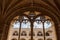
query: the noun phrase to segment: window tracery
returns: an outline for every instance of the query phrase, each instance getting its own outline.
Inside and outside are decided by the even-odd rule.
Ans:
[[[37,34],[37,36],[43,36],[42,32],[39,31]]]
[[[32,14],[33,12],[29,15],[29,18],[26,17],[26,16],[23,16],[20,19],[19,16],[16,19],[14,19],[14,22],[12,23],[13,24],[13,29],[17,28],[20,29],[19,32],[22,34],[20,36],[27,36],[27,32],[26,31],[31,31],[31,29],[33,29],[33,36],[36,36],[36,35],[39,37],[39,36],[43,36],[43,37],[45,36],[46,37],[47,36],[47,37],[50,36],[50,34],[47,32],[46,31],[49,31],[50,28],[52,28],[52,26],[53,25],[51,19],[49,17],[47,17],[45,15],[44,16],[39,16],[38,17],[34,19],[35,16],[35,14]],[[39,32],[37,32],[37,34],[35,34],[36,32],[34,32],[36,28]],[[33,23],[32,22],[33,26],[31,27],[31,21],[30,20],[32,20],[33,21]],[[19,35],[16,33],[12,35]],[[30,29],[25,31],[25,30],[22,29]],[[40,32],[40,30],[37,29],[41,29],[42,32]],[[28,35],[31,36],[31,32]],[[38,40],[43,40],[43,39],[38,39]],[[47,40],[52,40],[52,39],[47,39]],[[21,33],[21,30],[23,30],[22,33]],[[25,40],[25,39],[21,39],[21,40]],[[43,30],[43,27],[44,27],[44,30]],[[31,18],[29,19],[29,18]],[[53,36],[51,35],[53,37]],[[32,28],[33,27],[33,28]],[[52,31],[53,32],[53,31]],[[46,33],[45,32],[46,32]]]
[[[46,19],[44,20],[44,18],[41,18],[41,16],[38,17],[35,19],[35,22],[34,22],[34,28],[43,28],[43,23],[42,23],[43,21],[46,21],[44,22],[44,26],[45,28],[48,28],[52,26],[52,24],[50,20]],[[41,22],[42,21],[42,22]]]
[[[46,31],[46,36],[50,36],[51,35],[47,32]]]
[[[14,31],[13,36],[18,36],[18,32],[16,31]]]
[[[21,36],[27,36],[27,33],[24,31],[22,31]]]

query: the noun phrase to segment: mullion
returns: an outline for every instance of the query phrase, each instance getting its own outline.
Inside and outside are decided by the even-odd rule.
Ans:
[[[31,20],[31,40],[33,40],[33,20]]]
[[[22,23],[20,18],[21,18],[19,15],[19,23],[20,21],[19,31],[18,40],[20,40],[20,35],[21,37],[20,33],[21,35],[21,23]]]
[[[43,32],[44,40],[46,40],[45,35],[45,31],[44,22],[42,22],[43,24]]]

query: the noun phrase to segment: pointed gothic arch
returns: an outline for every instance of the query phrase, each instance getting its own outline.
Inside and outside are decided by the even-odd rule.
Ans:
[[[4,20],[4,22],[7,26],[5,27],[7,30],[5,30],[4,35],[6,34],[6,38],[5,37],[3,38],[3,34],[2,37],[3,39],[7,39],[7,34],[8,34],[9,26],[12,19],[16,16],[19,15],[19,13],[21,13],[24,12],[26,8],[26,11],[29,10],[29,9],[33,11],[32,9],[35,8],[34,10],[41,11],[42,13],[44,13],[44,14],[50,16],[53,20],[55,22],[56,34],[57,34],[58,40],[59,40],[59,36],[58,35],[59,34],[59,31],[58,31],[59,29],[58,28],[59,26],[56,25],[59,25],[59,18],[58,18],[60,16],[56,15],[57,13],[55,13],[52,11],[52,12],[50,12],[51,10],[49,10],[48,11],[44,9],[44,7],[40,8],[40,6],[38,6],[38,5],[40,5],[39,3],[38,4],[36,3],[35,7],[29,7],[28,5],[27,7],[22,7],[25,8],[25,9],[20,9],[20,11],[17,11],[17,12],[14,11],[15,13],[11,13],[11,15],[10,14],[6,17],[6,20]],[[45,14],[46,13],[48,12],[49,14]],[[23,10],[21,11],[21,10]],[[37,6],[36,6],[37,5]],[[30,8],[31,8],[31,9]],[[44,12],[45,12],[45,13]],[[18,13],[18,14],[17,13]],[[23,14],[22,14],[23,15]],[[57,26],[57,27],[56,26]],[[6,33],[5,33],[6,32]]]

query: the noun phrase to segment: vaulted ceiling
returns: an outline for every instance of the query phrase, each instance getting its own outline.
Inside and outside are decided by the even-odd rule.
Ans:
[[[48,15],[55,18],[53,20],[55,20],[56,19],[58,21],[59,24],[60,22],[59,22],[60,21],[60,0],[0,0],[0,27],[2,27],[1,25],[2,25],[8,21],[10,21],[12,18],[15,17],[16,15],[23,14],[22,12],[24,12],[24,11],[39,11],[39,12],[42,12],[43,14],[46,14]],[[58,20],[59,20],[59,21]],[[9,22],[8,22],[9,23]],[[1,29],[1,28],[0,29]],[[58,31],[58,30],[57,30]],[[59,33],[60,34],[60,33]],[[59,35],[58,35],[59,36]]]
[[[3,23],[5,20],[6,19],[9,17],[10,17],[14,14],[12,13],[19,13],[20,11],[33,10],[38,10],[43,11],[41,12],[48,11],[54,13],[56,16],[60,18],[60,0],[0,0],[0,23]],[[20,14],[22,14],[21,12]],[[26,10],[23,10],[24,9]]]

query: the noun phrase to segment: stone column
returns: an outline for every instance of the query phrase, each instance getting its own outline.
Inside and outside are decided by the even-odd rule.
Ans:
[[[3,31],[3,26],[5,25],[0,24],[0,40],[1,40]]]
[[[7,40],[8,31],[9,29],[9,25],[5,24],[1,27],[3,27],[2,32],[1,40]]]
[[[58,30],[57,28],[58,33],[57,34],[58,38],[57,36],[58,40],[60,40],[60,22],[58,25]]]

